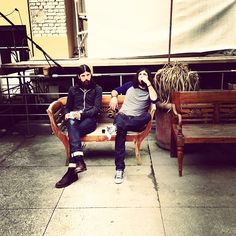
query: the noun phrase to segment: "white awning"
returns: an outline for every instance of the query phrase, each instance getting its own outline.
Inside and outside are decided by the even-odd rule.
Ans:
[[[101,0],[97,1],[91,0],[85,0],[88,23],[88,57],[93,58],[112,58],[159,55],[168,54],[169,33],[170,21],[170,0]],[[172,42],[171,47],[171,53],[181,53],[202,52],[215,50],[232,49],[236,49],[236,0],[207,0],[203,1],[195,0],[173,0]]]

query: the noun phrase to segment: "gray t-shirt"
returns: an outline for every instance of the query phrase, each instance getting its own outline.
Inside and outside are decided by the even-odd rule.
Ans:
[[[139,88],[135,88],[132,86],[127,90],[124,101],[121,108],[119,112],[121,112],[129,116],[138,116],[142,115],[146,112],[148,111],[150,104],[150,99],[149,92],[145,90]]]

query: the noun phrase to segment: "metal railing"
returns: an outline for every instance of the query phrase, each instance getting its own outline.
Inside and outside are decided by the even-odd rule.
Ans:
[[[49,122],[46,111],[47,108],[52,101],[59,97],[67,95],[67,92],[49,92],[49,88],[40,89],[37,84],[33,84],[32,79],[36,81],[39,80],[43,83],[45,78],[50,78],[55,83],[57,79],[62,78],[68,78],[68,84],[74,85],[75,83],[76,74],[54,74],[49,77],[42,75],[34,74],[36,75],[17,74],[19,75],[0,75],[0,80],[6,80],[6,88],[1,90],[0,103],[0,119],[4,118],[14,124],[19,120],[25,120],[28,128],[28,132],[30,132],[29,127],[30,122],[34,119],[40,119],[49,124]],[[92,76],[97,77],[97,78],[107,76],[113,79],[118,80],[119,85],[123,84],[125,77],[135,75],[135,73],[96,73]],[[220,85],[221,83],[220,89],[223,89],[225,78],[225,73],[236,73],[236,70],[219,70],[215,71],[196,71],[199,75],[204,74],[217,74],[221,77]],[[15,78],[19,80],[19,84],[11,87],[10,79]],[[152,72],[153,76],[156,72]],[[103,93],[109,93],[108,91]],[[18,90],[18,93],[15,91]]]

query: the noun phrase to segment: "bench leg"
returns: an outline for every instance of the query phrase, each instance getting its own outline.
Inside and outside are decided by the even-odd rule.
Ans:
[[[178,145],[177,150],[178,164],[179,174],[180,178],[182,175],[183,161],[183,146],[179,146]]]
[[[55,133],[55,134],[58,138],[63,144],[66,152],[66,160],[65,165],[68,165],[69,163],[70,153],[69,140],[67,136],[63,134],[59,133]]]
[[[70,153],[70,149],[68,139],[67,137],[63,137],[62,139],[61,137],[61,140],[65,148],[66,154],[66,159],[65,164],[67,167],[69,163]]]
[[[141,142],[137,141],[135,141],[135,151],[137,163],[139,165],[141,165],[141,159],[140,152]]]
[[[66,160],[65,165],[68,166],[69,164],[70,153],[69,146],[66,146],[65,144],[66,154]]]
[[[170,151],[170,157],[177,157],[177,147],[176,140],[174,136],[173,131],[171,132],[171,136]]]

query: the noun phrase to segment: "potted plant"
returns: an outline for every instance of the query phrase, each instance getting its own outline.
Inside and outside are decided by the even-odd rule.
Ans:
[[[156,135],[157,144],[161,147],[165,149],[170,149],[170,138],[171,134],[170,121],[171,117],[169,112],[171,108],[171,93],[174,91],[192,91],[199,90],[199,77],[197,73],[190,70],[187,64],[180,63],[177,62],[173,63],[167,63],[164,67],[157,71],[154,77],[154,86],[157,92],[159,101],[157,104],[157,109],[155,117],[156,123]]]

